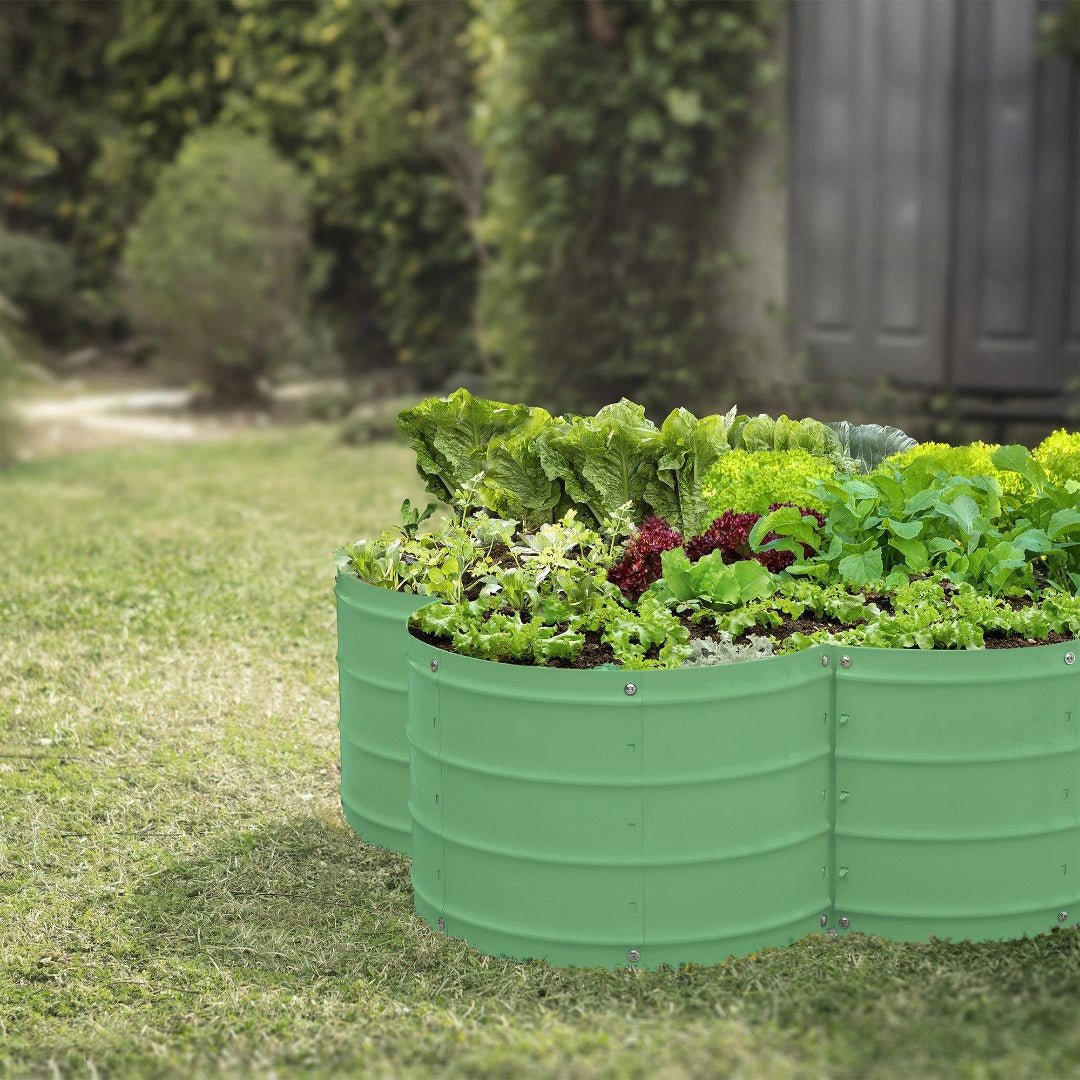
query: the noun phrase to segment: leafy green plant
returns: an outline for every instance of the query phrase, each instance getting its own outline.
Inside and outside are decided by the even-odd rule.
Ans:
[[[540,454],[544,470],[549,478],[560,480],[571,503],[586,509],[599,524],[620,507],[629,503],[634,520],[642,520],[646,513],[646,491],[657,476],[657,463],[662,443],[658,429],[646,418],[644,407],[624,399],[616,403],[605,406],[593,417],[575,416],[540,441]]]
[[[996,468],[1021,474],[1034,491],[1014,506],[1003,502],[1001,487],[992,476],[952,476],[942,470],[930,475],[932,457],[917,459],[903,471],[888,465],[862,477],[819,482],[815,491],[826,507],[827,520],[824,529],[791,508],[780,508],[758,521],[749,540],[757,550],[788,550],[797,556],[789,572],[860,586],[883,581],[891,587],[929,569],[941,569],[955,581],[980,584],[994,594],[1017,593],[1036,585],[1036,569],[1059,588],[1073,588],[1078,569],[1080,511],[1075,510],[1075,493],[1050,483],[1024,447],[1002,447],[991,456]],[[801,558],[807,546],[816,552],[811,558]],[[770,532],[778,538],[765,541]]]
[[[784,415],[774,418],[764,414],[752,417],[741,415],[734,419],[729,432],[729,440],[732,448],[755,452],[801,449],[815,455],[828,458],[838,465],[843,464],[842,443],[837,434],[828,426],[812,418],[793,420]]]
[[[862,473],[869,472],[889,456],[908,450],[917,442],[898,428],[873,424],[856,425],[844,420],[827,424],[839,440],[840,449],[846,459],[854,462]]]
[[[305,264],[309,243],[305,185],[297,171],[275,153],[265,140],[224,127],[196,134],[184,144],[175,162],[162,172],[157,189],[129,236],[123,259],[130,316],[139,328],[158,337],[167,360],[185,373],[197,375],[217,403],[253,401],[258,395],[258,381],[284,360],[303,338],[306,299]]]
[[[398,417],[399,428],[416,453],[416,466],[429,491],[445,502],[455,505],[455,496],[474,478],[485,471],[489,446],[495,438],[518,433],[532,417],[528,406],[507,404],[474,397],[467,389],[461,388],[446,397],[425,399],[413,408],[402,411]]]
[[[677,408],[667,416],[659,430],[659,455],[656,465],[656,477],[646,485],[645,497],[653,512],[677,528],[683,535],[692,536],[703,530],[712,517],[706,480],[718,461],[728,456],[728,430],[735,418],[734,408],[726,415],[713,415],[699,419],[686,409]]]
[[[1003,495],[1019,496],[1026,489],[1026,482],[1019,475],[997,468],[992,461],[992,454],[997,449],[997,445],[978,442],[957,446],[936,442],[922,443],[889,457],[884,464],[885,469],[890,467],[904,471],[917,470],[922,475],[931,477],[943,471],[951,475],[993,477],[1001,487]]]
[[[883,648],[956,649],[984,648],[987,636],[1021,636],[1033,643],[1045,640],[1052,634],[1075,636],[1080,630],[1080,598],[1055,592],[1018,609],[1005,599],[986,596],[969,583],[953,584],[947,580],[928,578],[910,582],[890,593],[891,611],[879,611],[857,625],[835,630],[819,630],[810,634],[794,633],[783,641],[779,652],[794,652],[822,642]]]
[[[667,603],[703,602],[715,607],[732,607],[769,594],[773,591],[773,576],[759,563],[753,560],[745,560],[729,563],[723,561],[723,551],[716,550],[694,562],[690,561],[683,547],[662,552],[661,557],[663,577],[651,586],[649,591]]]
[[[831,460],[798,448],[788,450],[755,452],[735,450],[722,454],[706,474],[702,490],[710,518],[716,518],[726,510],[765,513],[772,504],[790,502],[806,508],[825,509],[812,493],[813,481],[830,479],[836,474],[836,467]]]
[[[1044,439],[1033,452],[1033,458],[1043,469],[1050,480],[1055,483],[1064,485],[1069,480],[1080,482],[1080,431],[1069,432],[1064,429],[1058,429]]]

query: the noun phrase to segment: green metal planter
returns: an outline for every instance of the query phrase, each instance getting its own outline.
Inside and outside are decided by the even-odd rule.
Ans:
[[[408,710],[406,653],[408,616],[429,601],[429,597],[397,592],[373,586],[348,575],[339,574],[336,582],[340,708],[341,798],[345,817],[355,832],[364,840],[400,853],[409,854],[411,822],[408,807],[409,773],[409,749],[405,731]]]
[[[408,638],[414,893],[416,909],[429,924],[488,953],[574,965],[711,963],[817,932],[858,930],[904,939],[946,936],[985,939],[1035,934],[1080,915],[1080,665],[1066,662],[1075,644],[990,652],[918,653],[893,650],[818,648],[787,657],[719,668],[639,672],[551,670],[491,663],[442,651]]]

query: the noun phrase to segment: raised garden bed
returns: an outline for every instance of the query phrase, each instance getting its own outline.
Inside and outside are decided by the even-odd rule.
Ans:
[[[627,400],[583,418],[476,399],[463,391],[407,409],[400,419],[428,488],[452,510],[432,532],[420,532],[432,510],[404,504],[399,526],[337,552],[342,711],[342,798],[350,823],[365,839],[412,854],[416,907],[433,926],[492,953],[570,964],[673,964],[711,961],[818,932],[993,938],[1038,932],[1080,915],[1080,731],[1080,434],[1057,432],[1037,448],[917,445],[897,429],[674,410],[658,428]]]
[[[339,574],[336,584],[340,710],[341,798],[344,815],[352,828],[363,840],[405,855],[410,849],[411,824],[408,807],[409,749],[405,733],[407,713],[407,672],[404,660],[408,617],[429,598],[376,587],[346,574]]]
[[[856,930],[896,938],[1007,938],[1039,933],[1080,914],[1080,673],[1073,646],[1061,644],[1000,652],[913,652],[901,650],[819,648],[760,662],[684,671],[572,671],[512,666],[455,655],[413,638],[409,643],[409,738],[412,748],[413,880],[416,910],[433,927],[491,954],[577,965],[710,963],[819,932]]]

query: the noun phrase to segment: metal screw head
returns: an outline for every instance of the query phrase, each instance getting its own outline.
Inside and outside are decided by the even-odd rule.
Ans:
[[[445,930],[445,918],[440,916],[437,921],[438,929],[441,931]]]
[[[824,912],[820,917],[819,922],[822,927],[826,927],[828,924],[828,915]]]
[[[829,656],[826,655],[821,657],[821,667],[828,667],[830,663]]]
[[[1068,912],[1063,910],[1058,912],[1058,921],[1063,923],[1067,920],[1068,916]]]
[[[851,657],[845,656],[841,658],[841,666],[846,669],[851,667],[852,662]]]
[[[630,963],[636,963],[640,958],[640,952],[636,949],[630,949],[627,954],[627,958]]]
[[[1064,661],[1067,666],[1071,666],[1075,663],[1076,657],[1073,652],[1069,652],[1065,654]]]
[[[627,696],[632,696],[636,694],[637,690],[636,684],[632,682],[628,682],[624,687],[624,691]]]
[[[838,921],[841,928],[847,929],[850,925],[850,919],[845,916],[841,916]]]
[[[438,671],[439,667],[439,662],[436,658],[430,661],[430,669],[433,673]]]
[[[828,936],[838,936],[838,931],[834,928],[830,928],[826,931]]]

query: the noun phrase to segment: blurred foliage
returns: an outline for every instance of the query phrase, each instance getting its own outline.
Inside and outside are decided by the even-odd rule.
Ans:
[[[265,137],[309,182],[314,258],[309,272],[317,303],[352,371],[396,366],[427,389],[502,370],[517,396],[587,409],[627,393],[655,407],[691,396],[719,366],[717,280],[727,264],[719,239],[726,168],[755,121],[751,92],[777,73],[766,57],[777,5],[749,0],[596,0],[531,3],[514,0],[301,0],[96,0],[7,0],[0,5],[1,213],[5,225],[71,246],[91,323],[108,324],[113,276],[127,232],[187,136],[218,122]]]
[[[305,185],[295,167],[278,156],[265,139],[221,126],[195,133],[185,141],[176,160],[162,171],[155,193],[130,233],[122,262],[133,323],[142,330],[161,337],[167,361],[204,382],[214,402],[245,402],[258,397],[258,380],[293,352],[302,339],[306,286],[302,273],[309,241]]]
[[[1063,4],[1052,10],[1043,13],[1039,19],[1039,35],[1037,44],[1040,54],[1045,56],[1060,55],[1067,57],[1075,62],[1080,61],[1080,0],[1066,0]]]
[[[766,56],[777,7],[771,3],[694,0],[589,0],[585,3],[522,3],[517,0],[479,0],[473,43],[479,66],[479,104],[475,130],[492,177],[482,236],[495,252],[484,272],[481,303],[486,346],[503,360],[517,399],[541,400],[553,407],[590,408],[624,394],[658,409],[693,396],[718,369],[717,278],[724,265],[718,233],[722,189],[727,167],[754,121],[751,90],[777,74]]]
[[[219,119],[265,136],[310,179],[316,259],[312,281],[354,368],[405,364],[423,385],[439,385],[450,372],[477,367],[472,320],[477,264],[468,213],[478,214],[482,178],[461,166],[461,159],[476,158],[465,128],[471,73],[461,38],[471,12],[466,4],[347,0],[275,3],[270,0],[125,0],[33,2],[7,0],[0,8],[4,110],[0,147],[6,161],[0,196],[4,221],[74,245],[85,284],[107,289],[127,229],[153,191],[156,179],[190,133]]]
[[[75,268],[71,250],[63,244],[24,233],[14,233],[0,226],[0,294],[18,306],[33,331],[44,341],[54,346],[66,344],[71,331],[75,292]]]
[[[104,52],[119,30],[119,13],[117,4],[59,0],[46,4],[25,0],[6,0],[0,7],[0,150],[4,168],[0,177],[0,208],[6,226],[72,245],[85,279],[100,279],[118,251],[121,233],[116,221],[120,203],[99,189],[93,172],[104,142],[118,125],[104,79]]]

